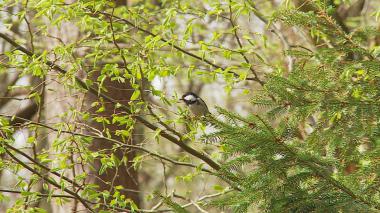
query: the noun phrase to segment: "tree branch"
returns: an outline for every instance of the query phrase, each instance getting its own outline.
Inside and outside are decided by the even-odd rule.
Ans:
[[[233,19],[232,2],[231,0],[229,2],[229,17],[228,19],[233,29],[234,36],[238,45],[241,49],[243,49],[243,45],[237,31],[238,26],[236,26],[234,21]],[[239,52],[239,53],[244,59],[246,63],[250,65],[249,68],[254,76],[257,82],[262,86],[264,86],[265,82],[259,79],[257,72],[253,68],[248,58],[243,52]]]
[[[332,177],[330,175],[326,170],[321,168],[318,166],[316,166],[314,162],[308,161],[303,159],[298,155],[297,151],[287,145],[287,144],[283,143],[284,138],[279,138],[273,130],[272,127],[259,116],[255,115],[253,116],[257,117],[260,121],[266,128],[271,134],[275,143],[276,143],[281,147],[282,147],[298,161],[310,169],[315,173],[315,175],[323,179],[337,189],[345,193],[355,200],[360,201],[360,202],[369,206],[374,207],[377,209],[380,209],[380,205],[379,204],[375,204],[369,201],[368,201],[363,197],[354,193],[351,189],[346,186]]]
[[[21,155],[26,158],[30,161],[35,165],[56,176],[63,179],[64,180],[68,182],[81,189],[83,189],[83,187],[78,184],[73,180],[70,179],[65,176],[62,175],[57,172],[53,171],[51,171],[51,169],[40,163],[25,153],[21,151],[6,143],[4,143],[4,146],[9,149]]]
[[[193,58],[203,62],[209,65],[214,68],[219,69],[223,71],[227,68],[216,64],[205,58],[190,52],[184,49],[170,41],[166,39],[160,37],[160,41],[161,41],[168,44],[175,49]],[[114,20],[116,21],[120,21],[148,35],[155,37],[159,35],[153,33],[148,30],[138,26],[134,24],[130,21],[126,19],[122,18],[106,12],[100,11],[92,11],[88,14],[93,16],[94,14],[96,15],[100,14],[105,16],[109,18],[110,17],[112,17],[118,20]],[[238,78],[241,76],[240,75],[232,71],[228,71],[228,73],[235,75],[233,76]],[[255,77],[251,78],[246,78],[246,80],[250,80],[260,82],[258,81],[260,80]]]
[[[30,120],[37,112],[38,111],[38,107],[36,103],[34,102],[32,102],[24,108],[16,112],[16,113],[13,120],[10,121],[10,124],[13,125],[22,124],[24,119]]]
[[[171,135],[163,130],[159,132],[159,135],[165,138],[169,141],[179,146],[185,151],[190,154],[200,159],[206,163],[212,168],[216,170],[220,170],[220,165],[203,153],[196,150],[184,143],[181,138],[178,139]],[[116,105],[118,102],[112,98],[98,91],[96,88],[86,85],[86,83],[77,77],[75,75],[75,80],[78,85],[82,88],[86,90],[96,96],[102,97],[103,99],[112,103]],[[4,39],[18,50],[22,52],[31,57],[34,53],[25,48],[14,41],[15,40],[0,32],[0,37]],[[157,132],[159,128],[142,117],[137,115],[133,115],[137,120],[150,129]],[[44,63],[49,66],[53,69],[63,74],[68,72],[53,62],[48,60]],[[122,105],[121,108],[129,114],[133,114],[127,105]]]
[[[47,194],[43,194],[38,192],[35,193],[37,193],[36,195],[40,197],[49,197],[60,198],[64,198],[77,199],[76,197],[68,195],[50,194],[52,195]],[[10,193],[14,193],[19,194],[23,193],[23,191],[13,190],[4,189],[0,189],[0,192]],[[32,191],[31,193],[33,193]]]
[[[159,159],[161,159],[179,166],[185,166],[195,168],[199,168],[199,166],[189,163],[177,161],[159,154],[157,153],[152,152],[140,146],[123,143],[114,139],[105,137],[103,136],[91,135],[75,132],[64,130],[57,129],[42,123],[35,122],[20,117],[1,114],[0,115],[1,116],[10,118],[14,117],[24,123],[27,123],[43,127],[54,131],[68,134],[77,136],[88,137],[95,139],[99,139],[106,140],[113,143],[117,144],[121,146],[145,152],[146,153]],[[50,169],[46,167],[42,164],[40,164],[34,160],[26,154],[15,148],[11,147],[8,147],[15,151],[27,158],[42,168],[49,171],[50,170]],[[82,187],[76,183],[69,179],[64,176],[61,176],[59,173],[50,171],[53,174],[59,177],[61,177],[67,181],[73,184],[73,185],[82,189],[84,187]],[[201,170],[208,173],[212,173],[213,172],[209,170],[204,168],[201,168]]]
[[[84,206],[87,209],[91,212],[95,212],[87,203],[85,200],[76,193],[66,188],[62,188],[62,186],[57,183],[44,175],[41,174],[16,157],[7,149],[5,149],[5,152],[15,161],[23,167],[43,179],[47,182],[56,187],[59,189],[61,189],[74,197],[80,201]],[[2,143],[5,144],[7,143]]]

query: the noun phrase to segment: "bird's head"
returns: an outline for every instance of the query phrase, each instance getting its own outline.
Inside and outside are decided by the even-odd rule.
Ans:
[[[200,97],[196,95],[196,94],[192,92],[188,92],[184,94],[180,100],[184,102],[186,105],[190,105],[195,103],[199,100],[196,100]]]

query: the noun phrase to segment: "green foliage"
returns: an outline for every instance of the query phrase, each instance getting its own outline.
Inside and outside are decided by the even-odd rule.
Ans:
[[[3,20],[8,35],[15,37],[10,39],[28,50],[15,45],[3,52],[0,67],[0,76],[2,80],[13,76],[2,77],[10,70],[18,77],[28,79],[27,85],[10,85],[0,92],[2,97],[19,90],[26,91],[25,98],[38,106],[37,113],[25,119],[4,113],[4,101],[0,98],[0,154],[8,157],[1,159],[0,169],[12,172],[17,182],[10,188],[19,195],[8,212],[46,212],[33,206],[45,198],[63,206],[74,200],[93,212],[132,211],[145,211],[127,195],[130,191],[122,186],[114,185],[114,181],[129,172],[129,168],[143,173],[144,180],[158,180],[164,182],[154,186],[144,182],[143,188],[149,196],[144,206],[152,206],[152,211],[191,212],[207,207],[236,212],[374,212],[380,210],[379,176],[380,172],[380,90],[379,31],[377,26],[361,26],[364,21],[354,19],[351,23],[338,14],[340,10],[353,5],[352,1],[331,1],[313,0],[297,6],[300,1],[283,1],[276,6],[273,1],[179,1],[175,0],[155,1],[127,1],[132,5],[122,6],[112,1],[76,1],[66,4],[61,1],[43,0],[16,1],[4,0],[0,5],[6,8],[18,7]],[[203,83],[219,86],[218,99],[231,94],[233,106],[240,104],[239,96],[250,97],[246,114],[216,106],[217,114],[203,118],[190,118],[185,108],[177,103],[181,88]],[[64,103],[65,111],[57,113],[46,101],[45,86],[55,82],[63,88],[49,87],[48,93],[73,98],[79,103]],[[90,180],[111,174],[124,166],[128,169],[99,184],[93,184]],[[22,148],[16,136],[23,131],[28,132]],[[193,200],[195,194],[216,192],[217,194]],[[99,142],[108,144],[108,148],[93,150]],[[62,36],[68,24],[74,35]],[[371,19],[378,19],[379,11],[371,10]],[[7,196],[0,194],[0,202],[9,200]],[[55,114],[53,118],[45,119],[49,111]],[[206,132],[209,125],[216,131]],[[157,82],[164,82],[164,86],[156,86]],[[157,189],[155,196],[148,194]],[[22,31],[15,30],[22,24]],[[140,124],[145,130],[139,132]]]
[[[278,11],[274,17],[293,26],[306,27],[320,38],[332,44],[334,48],[322,48],[312,51],[301,49],[286,52],[296,59],[294,69],[285,75],[282,73],[269,75],[265,87],[266,97],[261,94],[254,98],[252,102],[267,109],[265,117],[254,114],[245,118],[225,110],[219,109],[219,113],[224,116],[226,122],[217,121],[213,123],[219,131],[204,137],[207,139],[218,137],[222,138],[221,142],[224,146],[224,155],[228,159],[224,166],[226,171],[233,171],[238,165],[244,173],[236,173],[237,179],[233,180],[240,190],[222,199],[212,202],[212,204],[222,207],[228,206],[236,212],[246,212],[251,205],[259,204],[262,209],[273,212],[373,212],[380,207],[380,194],[372,189],[378,182],[379,163],[375,156],[379,151],[378,139],[379,113],[379,76],[380,62],[350,36],[345,34],[330,17],[322,12],[302,12],[292,9]],[[347,175],[347,168],[354,162],[358,169]],[[305,132],[299,125],[307,125],[312,132]],[[365,150],[360,150],[363,145],[370,146]]]
[[[166,205],[172,209],[174,211],[172,212],[179,213],[188,213],[188,211],[180,205],[178,203],[174,202],[169,198],[171,197],[165,197],[161,195],[156,193],[156,196],[160,197],[164,203]]]

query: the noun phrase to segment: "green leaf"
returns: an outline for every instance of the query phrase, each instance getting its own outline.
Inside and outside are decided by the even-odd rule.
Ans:
[[[135,90],[132,95],[130,99],[132,101],[133,101],[140,97],[140,90]]]

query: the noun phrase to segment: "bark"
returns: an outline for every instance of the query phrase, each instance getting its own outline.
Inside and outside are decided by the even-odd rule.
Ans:
[[[104,150],[109,157],[112,153],[120,160],[127,156],[127,163],[122,163],[118,168],[109,168],[103,173],[99,175],[99,170],[101,167],[100,159],[96,159],[94,164],[95,170],[92,174],[96,177],[94,180],[95,184],[99,185],[99,191],[107,190],[113,193],[115,186],[123,186],[124,190],[121,191],[126,197],[131,199],[139,206],[140,202],[140,198],[138,193],[139,189],[138,180],[138,174],[136,170],[134,170],[131,162],[137,154],[134,150],[127,150],[124,148],[119,148],[113,149],[113,146],[105,140],[96,139],[90,148],[94,151],[102,151]],[[107,90],[105,94],[122,104],[128,105],[128,103],[133,91],[128,83],[121,83],[107,79],[103,85]],[[112,120],[112,115],[115,114],[124,113],[121,109],[116,109],[113,103],[104,103],[105,111],[101,113],[96,113],[97,108],[91,108],[90,111],[93,115],[95,113],[100,116],[104,116]],[[115,135],[115,130],[126,128],[115,124],[110,124],[106,126],[114,139],[122,141],[121,137]],[[95,101],[98,101],[98,97],[92,94],[88,93],[86,97],[89,104]],[[116,6],[128,6],[128,0],[115,0]],[[94,122],[93,121],[90,125],[96,129],[103,130],[103,124]],[[136,144],[137,138],[132,138],[129,140],[124,141],[130,144]],[[99,74],[95,72],[92,78],[95,81]]]
[[[95,170],[93,174],[98,177],[94,180],[97,185],[99,185],[99,191],[106,190],[110,190],[112,194],[113,187],[121,185],[125,189],[122,193],[139,205],[140,201],[139,194],[135,192],[139,191],[138,180],[138,174],[136,170],[134,170],[130,162],[136,155],[135,151],[131,150],[126,150],[123,148],[119,148],[112,150],[112,144],[111,144],[105,140],[98,139],[93,141],[93,144],[90,150],[97,151],[107,150],[105,151],[109,155],[113,153],[119,160],[126,156],[128,160],[128,164],[123,164],[116,168],[108,169],[102,175],[98,175],[101,166],[100,159],[97,159],[95,163]],[[127,105],[132,91],[129,85],[124,83],[113,82],[107,79],[104,84],[108,91],[106,94],[116,100],[119,100],[119,103]],[[100,116],[108,117],[112,121],[112,114],[120,114],[124,111],[116,109],[113,103],[105,103],[105,111],[101,113],[96,113]],[[125,127],[114,124],[105,125],[109,130],[113,138],[117,140],[122,141],[121,137],[115,135],[116,130],[125,128]],[[94,122],[90,125],[96,129],[103,130],[103,124]],[[92,94],[88,94],[88,101],[93,102],[99,99]],[[136,144],[136,139],[132,137],[132,140],[127,140],[125,143]],[[98,109],[94,107],[89,110],[93,114]]]

